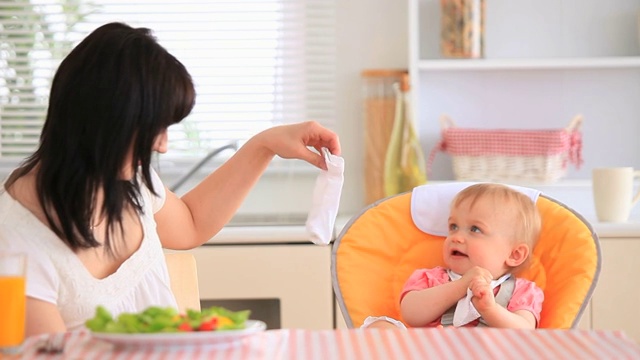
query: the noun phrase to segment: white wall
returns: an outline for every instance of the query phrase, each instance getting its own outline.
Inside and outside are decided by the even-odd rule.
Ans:
[[[338,123],[346,166],[341,210],[345,212],[353,212],[364,206],[364,156],[362,94],[362,85],[360,74],[363,69],[380,68],[408,68],[408,26],[407,1],[397,0],[336,0],[338,5],[338,57],[337,61],[338,93]]]

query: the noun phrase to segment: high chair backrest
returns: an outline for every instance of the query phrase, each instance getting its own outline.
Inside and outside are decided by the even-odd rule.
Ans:
[[[187,309],[197,310],[201,309],[200,301],[196,260],[193,254],[185,252],[166,252],[165,257],[171,284],[170,284],[178,305],[178,309],[181,313],[185,313]]]
[[[443,266],[442,251],[444,236],[431,235],[420,230],[413,221],[411,213],[411,191],[381,200],[368,206],[350,220],[334,243],[332,251],[332,273],[334,290],[347,326],[360,327],[367,316],[389,316],[401,320],[399,299],[402,286],[415,269]],[[544,292],[545,298],[538,328],[575,328],[592,295],[600,272],[601,260],[599,241],[589,223],[578,213],[550,197],[540,194],[536,203],[542,218],[542,227],[539,241],[534,250],[530,267],[518,275],[535,282]]]

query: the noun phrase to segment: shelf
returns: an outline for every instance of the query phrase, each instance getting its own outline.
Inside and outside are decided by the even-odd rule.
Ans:
[[[583,58],[550,58],[528,59],[444,59],[420,60],[417,65],[419,70],[428,71],[447,71],[468,70],[472,71],[485,70],[530,70],[595,69],[600,68],[605,69],[640,68],[640,56],[631,56],[627,57],[605,57]]]
[[[576,114],[583,114],[587,120],[582,129],[582,155],[584,162],[580,168],[569,167],[565,180],[554,184],[527,184],[559,198],[572,207],[583,210],[587,214],[595,214],[589,183],[592,168],[618,166],[640,167],[640,144],[636,136],[640,131],[640,37],[638,31],[638,0],[582,0],[578,7],[575,0],[520,0],[491,2],[485,9],[485,57],[480,59],[457,59],[442,57],[441,38],[441,8],[438,0],[408,0],[408,61],[412,87],[411,96],[413,117],[423,148],[429,150],[442,138],[438,118],[444,113],[460,121],[462,126],[470,128],[556,128]],[[430,180],[449,181],[455,177],[450,157],[437,156],[432,165]],[[636,219],[640,224],[640,207],[636,207]]]

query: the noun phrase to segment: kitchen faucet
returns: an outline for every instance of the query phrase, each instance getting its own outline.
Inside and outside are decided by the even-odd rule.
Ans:
[[[174,192],[178,189],[187,181],[207,162],[211,159],[216,156],[223,151],[231,148],[234,152],[238,150],[238,142],[234,140],[226,145],[216,148],[210,152],[196,164],[184,175],[174,184],[170,188],[171,191]]]

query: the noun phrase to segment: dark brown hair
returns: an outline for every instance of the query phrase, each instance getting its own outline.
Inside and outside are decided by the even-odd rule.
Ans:
[[[133,28],[123,23],[109,23],[98,28],[81,41],[60,64],[52,83],[47,116],[41,133],[39,147],[20,167],[7,185],[38,166],[36,184],[39,201],[54,232],[74,250],[101,246],[90,229],[93,213],[100,212],[105,218],[108,231],[104,246],[111,251],[110,235],[118,225],[121,230],[122,212],[128,203],[141,213],[139,176],[125,180],[120,178],[132,152],[131,171],[135,174],[141,173],[141,181],[155,193],[151,180],[150,165],[154,140],[171,125],[180,121],[190,113],[196,100],[193,81],[184,66],[161,46],[147,28]],[[105,194],[102,209],[94,209],[96,195],[101,188]]]

